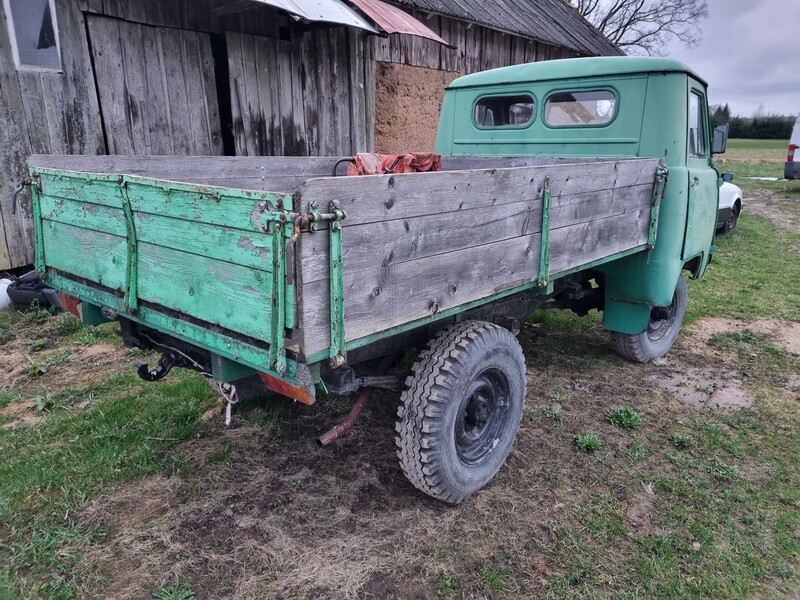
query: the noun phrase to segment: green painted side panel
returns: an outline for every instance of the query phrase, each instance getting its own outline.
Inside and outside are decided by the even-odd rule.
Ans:
[[[127,257],[126,238],[103,233],[53,221],[43,220],[42,225],[43,240],[46,268],[55,268],[66,273],[70,273],[116,291],[125,290]],[[124,222],[120,214],[120,221]]]
[[[140,306],[143,301],[200,321],[192,330],[217,326],[269,344],[265,360],[256,361],[260,370],[271,365],[278,374],[287,370],[283,339],[294,318],[294,294],[287,294],[285,245],[292,232],[290,223],[267,227],[264,222],[278,217],[278,204],[291,211],[293,198],[286,195],[168,182],[137,177],[100,175],[39,169],[34,175],[39,175],[43,190],[37,201],[40,219],[43,267],[93,282],[103,289],[81,288],[82,294],[104,292],[138,321],[171,334],[190,326],[180,319],[163,320],[163,313]],[[216,340],[193,333],[190,338],[208,350],[221,355],[222,348],[208,343]]]
[[[139,243],[139,298],[214,324],[263,340],[270,340],[269,320],[272,309],[272,282],[270,274],[237,265],[147,243]]]

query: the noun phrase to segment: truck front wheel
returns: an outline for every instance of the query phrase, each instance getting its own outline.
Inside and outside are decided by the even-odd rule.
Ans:
[[[645,363],[651,360],[665,355],[672,346],[677,337],[685,314],[687,302],[687,286],[685,276],[680,274],[671,304],[665,307],[655,307],[651,309],[650,320],[647,328],[643,333],[636,335],[613,332],[613,337],[616,350],[619,355],[626,359],[634,362]]]
[[[409,481],[421,491],[440,500],[456,504],[464,501],[490,481],[502,466],[511,448],[522,418],[526,389],[526,376],[524,358],[520,345],[512,333],[494,324],[476,321],[458,323],[437,335],[421,354],[401,396],[402,404],[398,412],[396,445],[401,467]]]

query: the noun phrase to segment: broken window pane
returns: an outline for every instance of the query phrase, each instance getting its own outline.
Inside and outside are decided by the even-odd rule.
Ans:
[[[8,19],[11,39],[14,46],[14,55],[18,67],[35,67],[55,69],[61,69],[60,52],[54,6],[52,0],[8,0],[11,14],[7,15]]]

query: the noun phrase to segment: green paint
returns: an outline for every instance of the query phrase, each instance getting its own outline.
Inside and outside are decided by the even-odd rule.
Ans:
[[[164,332],[186,342],[211,351],[226,358],[283,379],[295,385],[301,385],[295,379],[298,363],[287,358],[287,371],[282,375],[269,368],[269,354],[267,349],[235,338],[203,326],[169,316],[146,306],[140,306],[139,311],[136,315],[126,315],[126,318],[138,323]],[[53,273],[47,273],[46,280],[48,284],[84,301],[99,306],[104,306],[121,313],[123,309],[122,297],[71,280]]]
[[[138,248],[134,221],[129,199],[127,195],[126,185],[124,181],[120,180],[120,185],[123,202],[122,206],[125,219],[126,232],[127,236],[127,250],[126,283],[124,301],[124,308],[127,313],[136,314],[138,305]]]
[[[653,197],[651,210],[650,223],[648,235],[648,249],[652,250],[655,246],[657,234],[660,205],[666,184],[669,170],[660,164],[656,172],[656,180],[653,191]]]
[[[330,262],[330,334],[331,344],[329,352],[329,357],[332,368],[346,363],[347,352],[345,338],[344,278],[342,235],[342,224],[340,220],[344,215],[337,200],[332,200],[330,208],[330,212],[337,215],[337,219],[332,221],[329,228]]]
[[[88,302],[83,302],[81,305],[81,315],[83,323],[87,325],[97,325],[109,322],[107,318],[103,315],[100,307]]]
[[[212,374],[213,378],[224,383],[230,383],[256,374],[255,370],[240,363],[216,354],[211,354]]]
[[[549,185],[549,178],[545,177],[544,184],[542,218],[541,239],[539,260],[540,260],[537,282],[537,287],[547,287],[549,280],[549,265],[550,243],[550,223],[551,195]]]

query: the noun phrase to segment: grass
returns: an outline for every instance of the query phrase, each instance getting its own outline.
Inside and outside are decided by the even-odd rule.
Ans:
[[[575,439],[575,444],[578,450],[585,453],[592,453],[600,449],[602,443],[600,438],[596,433],[584,432],[577,435]]]
[[[639,429],[644,426],[645,420],[642,414],[629,407],[619,406],[614,406],[606,414],[608,421],[612,424],[623,429],[634,430]]]

